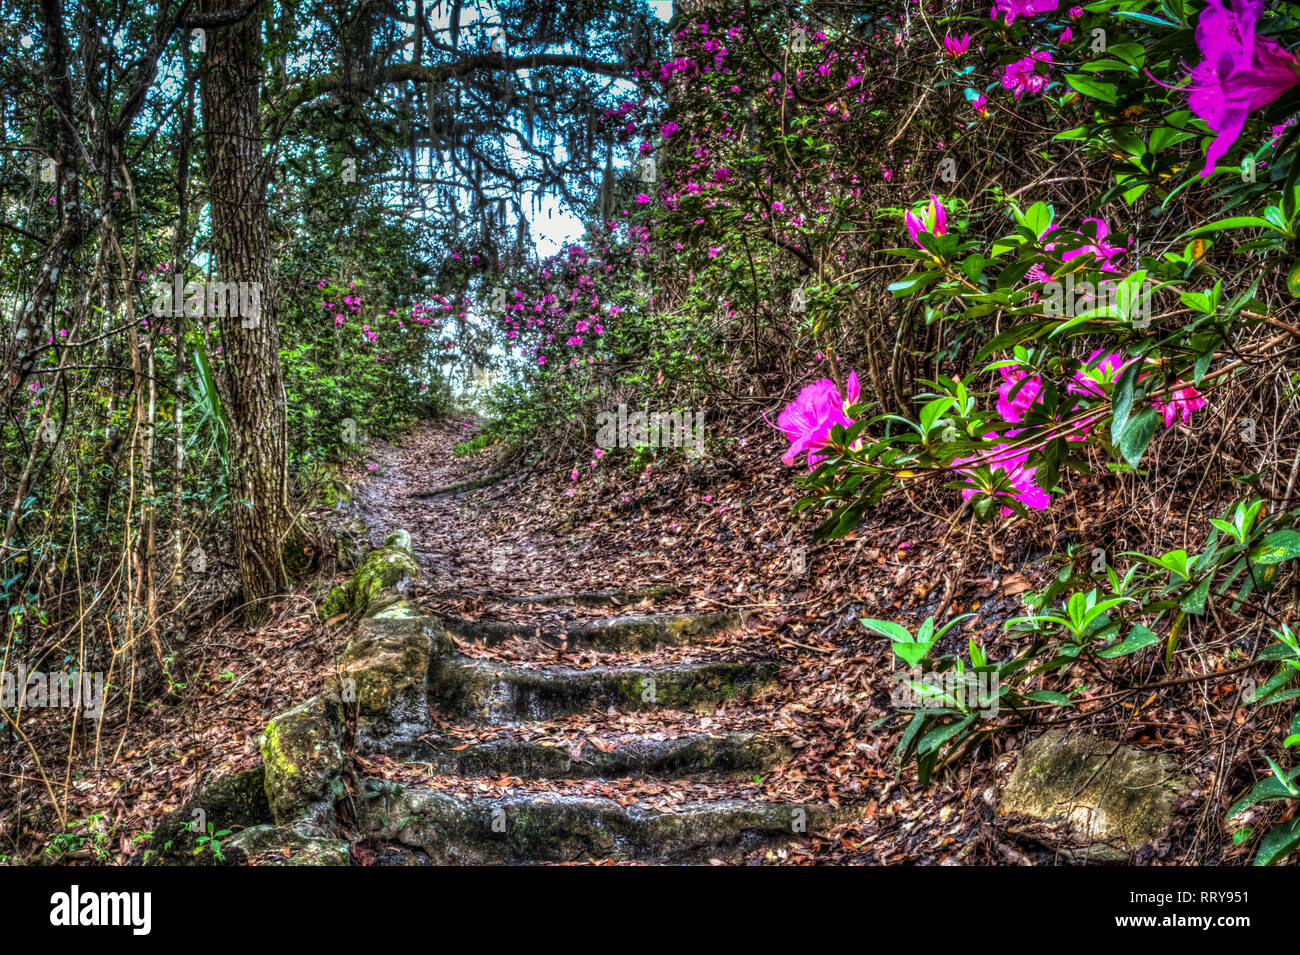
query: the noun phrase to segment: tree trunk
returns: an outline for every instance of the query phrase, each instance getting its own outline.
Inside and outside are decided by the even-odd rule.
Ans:
[[[229,477],[236,547],[246,601],[286,591],[291,582],[284,558],[285,540],[292,524],[288,505],[286,400],[279,357],[279,340],[269,238],[267,195],[268,176],[263,151],[259,109],[262,80],[262,15],[260,11],[232,26],[207,29],[201,89],[207,174],[212,222],[212,244],[216,269],[224,282],[250,283],[260,296],[260,314],[237,314],[229,299],[216,317],[223,349],[223,362],[218,377],[229,424]],[[242,6],[241,0],[206,0],[205,11],[216,12]]]

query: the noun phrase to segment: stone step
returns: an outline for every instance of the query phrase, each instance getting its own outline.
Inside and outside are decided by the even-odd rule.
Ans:
[[[524,778],[609,778],[635,776],[680,777],[706,775],[765,773],[788,760],[793,752],[789,740],[777,734],[740,732],[714,736],[696,733],[670,739],[631,738],[620,740],[608,752],[582,739],[576,753],[569,746],[535,739],[495,739],[466,745],[455,737],[416,740],[389,747],[390,755],[401,760],[431,764],[436,773],[466,777],[478,777],[507,775]]]
[[[622,806],[610,799],[539,792],[517,792],[506,796],[463,799],[438,790],[420,788],[402,789],[369,779],[359,802],[358,826],[364,836],[420,849],[434,864],[496,864],[581,861],[589,859],[704,863],[714,858],[731,859],[765,844],[793,841],[857,818],[853,807],[835,809],[821,804],[799,805],[753,800],[726,800],[682,804],[674,812]]]
[[[524,669],[450,653],[440,655],[430,670],[430,700],[441,719],[475,719],[485,722],[545,720],[590,710],[614,708],[623,711],[657,707],[695,711],[707,710],[730,700],[751,698],[774,684],[777,665],[771,662],[703,662],[654,667],[650,666]]]
[[[622,616],[575,622],[476,620],[449,618],[443,620],[445,627],[462,640],[492,645],[518,636],[524,638],[539,636],[558,644],[562,639],[571,647],[583,647],[612,652],[639,653],[666,646],[676,646],[703,641],[720,633],[737,631],[743,626],[744,615],[735,611],[703,614],[668,614],[637,616]]]
[[[592,591],[569,593],[553,593],[519,596],[508,596],[500,599],[506,603],[520,605],[563,606],[575,606],[591,608],[636,603],[642,600],[679,595],[684,592],[678,585],[654,585],[631,591]]]

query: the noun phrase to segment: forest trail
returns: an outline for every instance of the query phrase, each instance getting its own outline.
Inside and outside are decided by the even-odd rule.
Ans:
[[[422,611],[438,616],[448,635],[429,669],[428,699],[434,730],[418,737],[361,746],[358,761],[384,798],[365,801],[358,826],[373,841],[381,863],[736,861],[752,850],[779,852],[856,816],[852,808],[764,793],[764,778],[790,760],[794,745],[774,711],[782,662],[747,628],[745,611],[702,608],[655,564],[638,568],[635,554],[594,553],[589,546],[507,518],[493,503],[511,492],[508,482],[432,497],[430,492],[471,480],[472,469],[449,452],[476,429],[470,419],[428,424],[400,444],[375,447],[352,500],[376,544],[397,527],[410,530],[422,574],[411,595]]]

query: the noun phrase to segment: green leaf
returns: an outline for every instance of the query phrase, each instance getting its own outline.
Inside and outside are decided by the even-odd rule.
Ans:
[[[1283,859],[1300,846],[1300,817],[1296,817],[1285,823],[1276,826],[1267,833],[1261,842],[1254,864],[1258,866],[1269,866]]]
[[[1180,608],[1189,614],[1200,615],[1204,613],[1208,593],[1211,582],[1211,578],[1207,575],[1180,603]]]
[[[1268,535],[1251,553],[1252,560],[1258,564],[1274,564],[1300,557],[1300,532],[1292,530],[1281,530]]]
[[[1050,703],[1058,705],[1067,706],[1072,705],[1071,700],[1066,696],[1058,692],[1042,690],[1036,690],[1026,694],[1027,699],[1037,702]]]
[[[913,667],[919,664],[925,657],[933,644],[928,642],[906,641],[908,642],[894,642],[892,646],[894,653]]]
[[[1098,657],[1108,659],[1127,655],[1159,642],[1160,636],[1143,625],[1135,625],[1126,639],[1097,653]]]
[[[862,618],[860,622],[868,629],[891,638],[892,640],[908,642],[912,641],[912,635],[906,628],[895,622],[868,618]]]
[[[1237,801],[1230,807],[1225,818],[1229,820],[1260,802],[1274,801],[1293,798],[1286,785],[1271,775],[1257,781],[1248,794]]]
[[[947,742],[962,732],[972,724],[976,718],[973,714],[958,722],[938,727],[932,730],[923,737],[917,748],[918,755],[926,755],[936,751]]]
[[[1116,104],[1117,90],[1115,85],[1077,74],[1067,74],[1064,78],[1067,84],[1084,95],[1112,104]]]
[[[1115,385],[1113,393],[1112,433],[1111,442],[1117,444],[1127,425],[1134,402],[1136,382],[1141,362],[1134,362],[1122,372]]]
[[[1221,229],[1236,228],[1260,227],[1269,229],[1273,231],[1279,231],[1275,225],[1265,218],[1257,217],[1232,217],[1189,230],[1185,235],[1193,235]]]
[[[1132,466],[1137,467],[1155,432],[1158,419],[1156,408],[1146,407],[1133,416],[1127,424],[1120,438],[1120,449],[1126,461]]]
[[[927,271],[908,276],[901,280],[891,283],[888,287],[889,291],[896,297],[902,297],[921,290],[942,278],[942,273],[935,271]]]

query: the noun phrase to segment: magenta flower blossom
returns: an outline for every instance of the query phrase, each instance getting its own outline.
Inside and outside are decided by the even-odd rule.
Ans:
[[[987,119],[989,114],[988,104],[986,98],[981,94],[976,96],[974,100],[972,100],[971,105],[977,116],[983,119]]]
[[[1216,134],[1206,153],[1206,164],[1200,175],[1204,177],[1212,173],[1216,163],[1239,137],[1249,114],[1266,106],[1300,83],[1300,59],[1274,42],[1254,36],[1256,21],[1263,6],[1263,0],[1232,0],[1231,10],[1222,0],[1210,0],[1200,16],[1195,36],[1204,60],[1192,68],[1188,102],[1193,111]]]
[[[1072,394],[1100,397],[1104,397],[1106,393],[1103,385],[1112,384],[1118,377],[1121,371],[1132,360],[1120,353],[1105,353],[1101,348],[1092,352],[1079,370],[1075,372],[1071,381],[1067,385],[1067,391]]]
[[[949,56],[955,59],[959,58],[968,52],[970,43],[970,36],[968,32],[959,39],[955,39],[946,34],[943,41],[946,52]]]
[[[1051,53],[1047,51],[1035,51],[1015,62],[1005,66],[1001,82],[1004,88],[1012,90],[1014,99],[1018,99],[1026,92],[1037,94],[1045,90],[1050,80],[1049,74],[1038,72],[1038,66],[1041,62],[1050,70],[1052,63]]]
[[[946,234],[947,213],[944,206],[937,196],[932,194],[928,205],[923,214],[924,218],[909,211],[905,213],[905,223],[910,236],[917,245],[921,245],[919,238],[921,233],[926,232],[936,236]]]
[[[997,388],[998,398],[996,405],[999,415],[1007,422],[1020,422],[1033,404],[1038,400],[1042,390],[1042,381],[1038,375],[1031,376],[1020,386],[1014,397],[1010,397],[1011,393],[1027,375],[1022,369],[1005,366],[999,370],[1004,380],[1003,384]]]
[[[1035,483],[1036,468],[1026,467],[1027,451],[1016,454],[1010,453],[1008,444],[1000,443],[989,451],[972,456],[955,460],[952,465],[957,472],[968,477],[972,476],[972,471],[961,466],[986,464],[995,472],[1002,471],[1007,475],[1012,489],[1010,493],[1026,507],[1035,510],[1045,510],[1050,504],[1050,495]],[[962,488],[962,498],[969,499],[979,492],[979,488]],[[1003,506],[1000,513],[1005,517],[1014,513],[1010,507]]]
[[[1194,386],[1179,381],[1178,386],[1167,403],[1156,398],[1152,403],[1161,411],[1166,428],[1171,427],[1175,419],[1180,417],[1184,424],[1190,423],[1191,415],[1193,411],[1199,410],[1207,406],[1207,402]]]
[[[1060,259],[1065,263],[1084,254],[1092,254],[1100,261],[1099,271],[1119,274],[1119,259],[1129,251],[1129,245],[1119,246],[1108,241],[1109,227],[1104,221],[1096,218],[1084,219],[1083,227],[1076,234],[1085,241],[1063,252]],[[1032,282],[1048,282],[1052,278],[1041,265],[1034,265],[1025,276]],[[1040,239],[1047,240],[1052,236],[1062,236],[1066,234],[1060,226],[1051,226],[1040,235]],[[1059,238],[1054,238],[1044,244],[1045,251],[1054,251],[1065,243]]]
[[[1059,5],[1059,0],[996,0],[990,12],[990,18],[996,20],[999,12],[1003,13],[1008,24],[1012,23],[1018,16],[1034,17],[1056,11]]]
[[[1100,260],[1100,271],[1115,273],[1120,271],[1117,260],[1128,251],[1128,246],[1117,246],[1107,241],[1109,234],[1109,227],[1103,220],[1095,218],[1084,219],[1085,230],[1081,230],[1079,234],[1087,238],[1090,231],[1095,235],[1095,241],[1089,242],[1063,253],[1061,257],[1063,263],[1085,254],[1092,254]],[[1044,247],[1052,251],[1059,243],[1050,243]],[[1092,229],[1087,230],[1088,223],[1092,223]]]
[[[823,378],[803,388],[797,398],[780,413],[777,425],[792,444],[781,460],[787,465],[793,465],[799,455],[808,452],[810,469],[825,457],[815,455],[815,451],[825,446],[834,426],[850,427],[854,422],[846,415],[846,409],[860,400],[860,387],[857,375],[853,371],[846,384],[846,393],[843,397],[832,380]]]

